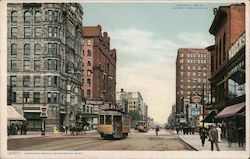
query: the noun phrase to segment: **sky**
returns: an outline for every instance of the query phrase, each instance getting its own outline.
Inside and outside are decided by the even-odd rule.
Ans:
[[[117,83],[116,90],[119,91],[122,87],[126,92],[134,91],[138,91],[142,94],[144,101],[148,106],[148,115],[153,118],[155,122],[162,123],[166,123],[168,117],[171,112],[172,106],[175,102],[176,65],[175,65],[178,48],[206,48],[214,43],[214,38],[208,31],[212,23],[214,17],[213,8],[218,8],[219,4],[204,4],[197,3],[191,4],[180,3],[176,4],[172,3],[83,3],[82,6],[84,11],[83,22],[83,26],[93,26],[102,25],[102,32],[107,32],[110,37],[111,49],[115,48],[117,52]]]

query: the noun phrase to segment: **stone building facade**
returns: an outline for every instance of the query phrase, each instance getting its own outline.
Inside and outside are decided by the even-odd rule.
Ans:
[[[97,26],[87,26],[82,28],[84,35],[84,40],[82,41],[83,47],[83,77],[82,75],[83,82],[83,95],[86,100],[92,100],[101,101],[104,103],[98,106],[101,108],[115,107],[116,101],[116,49],[110,49],[110,38],[106,32],[102,33],[102,30],[100,25]]]
[[[83,10],[80,4],[72,3],[9,3],[7,7],[8,21],[8,37],[7,41],[8,45],[8,85],[11,85],[13,89],[11,105],[26,117],[29,129],[34,130],[41,130],[41,120],[40,115],[41,111],[41,107],[47,107],[47,111],[46,130],[52,130],[56,128],[58,130],[61,125],[68,125],[72,122],[79,120],[79,115],[81,112],[82,90],[82,49],[81,42],[83,38],[82,23]]]

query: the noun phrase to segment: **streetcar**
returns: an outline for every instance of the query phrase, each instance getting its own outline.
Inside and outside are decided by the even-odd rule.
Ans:
[[[130,120],[131,122],[130,116],[127,115],[123,112],[118,110],[112,109],[106,109],[99,113],[98,118],[98,131],[103,139],[117,139],[126,138],[130,132]]]
[[[149,128],[148,127],[148,123],[145,121],[138,121],[137,124],[137,130],[140,132],[147,132]]]

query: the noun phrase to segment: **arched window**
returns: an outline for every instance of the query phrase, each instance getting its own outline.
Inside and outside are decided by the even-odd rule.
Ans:
[[[41,52],[41,45],[39,44],[35,44],[34,50],[34,54],[40,54]]]
[[[11,55],[17,55],[17,43],[16,45],[15,43],[11,45]]]
[[[24,13],[24,22],[30,22],[31,20],[31,13],[27,11],[27,12]]]
[[[41,13],[40,12],[36,12],[35,15],[35,22],[40,22],[41,20]]]
[[[24,47],[24,53],[25,55],[29,55],[30,53],[30,45],[29,44],[25,44]]]
[[[17,22],[17,12],[15,11],[14,10],[11,14],[11,22]]]

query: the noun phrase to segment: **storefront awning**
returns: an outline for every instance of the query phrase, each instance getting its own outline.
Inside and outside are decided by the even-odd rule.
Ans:
[[[211,111],[201,122],[212,123],[214,123],[214,118],[216,115],[217,114],[215,110]]]
[[[217,118],[222,118],[229,117],[235,115],[242,110],[245,106],[245,102],[241,102],[243,103],[236,104],[231,106],[229,106],[225,108],[219,113],[218,114],[216,117]]]
[[[7,117],[8,121],[26,121],[26,119],[20,114],[11,106],[8,106],[7,111]]]

